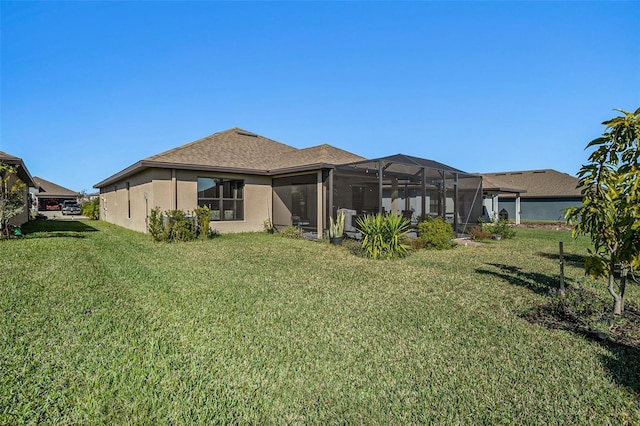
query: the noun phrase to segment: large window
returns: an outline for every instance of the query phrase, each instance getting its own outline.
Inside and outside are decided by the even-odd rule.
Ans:
[[[244,181],[227,179],[198,177],[197,183],[198,199],[198,206],[207,206],[211,211],[211,220],[216,221],[244,220],[244,208],[243,197]]]

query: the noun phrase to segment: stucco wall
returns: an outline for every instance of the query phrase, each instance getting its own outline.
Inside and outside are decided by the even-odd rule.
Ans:
[[[263,222],[271,210],[271,178],[259,176],[163,169],[149,169],[100,190],[100,212],[102,220],[140,232],[146,232],[148,215],[153,208],[158,207],[163,211],[177,209],[191,211],[197,207],[197,177],[207,177],[237,179],[244,179],[244,219],[236,221],[212,221],[210,227],[224,233],[259,231],[263,229]],[[130,187],[127,191],[127,181]]]

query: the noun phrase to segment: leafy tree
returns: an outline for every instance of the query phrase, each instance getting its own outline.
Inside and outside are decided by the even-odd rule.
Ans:
[[[95,220],[99,219],[99,215],[100,211],[99,208],[100,204],[99,201],[100,201],[98,197],[93,199],[85,202],[81,204],[81,211],[82,215],[90,219]]]
[[[25,185],[21,180],[17,179],[17,169],[15,166],[0,162],[0,232],[4,235],[9,235],[9,220],[14,217],[23,212],[24,208],[24,201],[23,192]]]
[[[640,134],[640,107],[633,113],[617,110],[623,114],[603,123],[607,127],[602,136],[590,142],[586,148],[597,147],[589,158],[589,164],[583,165],[578,175],[584,198],[582,206],[568,209],[566,215],[569,222],[574,225],[573,235],[590,235],[594,248],[586,262],[586,272],[593,278],[607,278],[608,290],[613,299],[613,314],[620,315],[624,310],[624,301],[627,275],[630,269],[640,267],[640,168],[638,161],[640,154],[639,144]]]

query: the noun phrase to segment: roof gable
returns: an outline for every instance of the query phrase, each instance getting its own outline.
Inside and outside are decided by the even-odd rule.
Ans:
[[[341,164],[364,160],[364,158],[355,154],[349,152],[332,146],[327,144],[323,144],[317,146],[296,150],[284,155],[277,161],[272,164],[271,171],[276,170],[307,165],[324,164],[336,165]]]
[[[38,195],[41,197],[77,197],[78,193],[69,189],[56,184],[46,180],[39,177],[33,177],[34,181],[39,189]]]
[[[137,162],[121,171],[94,185],[95,188],[102,188],[134,174],[143,169],[152,167],[216,171],[268,175],[316,166],[341,164],[362,160],[363,158],[341,149],[326,144],[304,149],[299,149],[239,128],[232,128],[152,156]]]
[[[142,161],[148,161],[168,163],[179,165],[196,165],[214,167],[261,170],[270,170],[273,164],[278,162],[283,155],[297,151],[296,148],[283,144],[239,128],[235,128],[217,133],[150,157]]]

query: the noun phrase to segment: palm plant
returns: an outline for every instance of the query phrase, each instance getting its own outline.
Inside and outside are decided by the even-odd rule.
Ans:
[[[367,215],[356,220],[357,228],[363,236],[362,247],[365,253],[370,257],[374,259],[383,258],[393,258],[402,257],[407,254],[410,246],[403,243],[403,237],[409,232],[410,222],[401,216],[390,214],[387,215],[377,214],[375,215]]]
[[[345,218],[345,214],[343,210],[336,216],[336,220],[334,221],[333,217],[330,217],[329,236],[331,238],[340,238],[343,236],[344,232]]]

